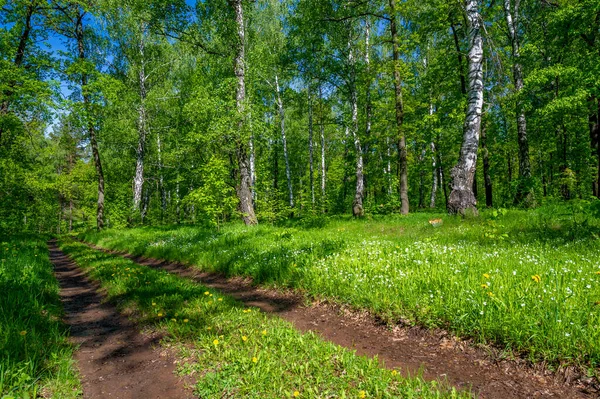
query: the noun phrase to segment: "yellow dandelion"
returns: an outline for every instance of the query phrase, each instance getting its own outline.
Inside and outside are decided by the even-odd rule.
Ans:
[[[487,279],[491,278],[489,277],[491,276],[487,273],[484,273],[483,276],[484,277]]]
[[[174,318],[172,318],[171,321],[175,322],[178,321]]]
[[[213,328],[209,326],[205,328],[208,330],[211,330]]]
[[[218,298],[218,301],[222,301],[223,299],[222,298]]]
[[[397,370],[392,370],[391,374],[394,376],[396,376],[398,374]]]
[[[541,277],[540,276],[536,274],[536,275],[531,276],[532,280],[536,282],[536,283],[540,283],[541,279]]]
[[[487,293],[489,294],[488,295],[491,297],[495,296],[494,295],[491,291]]]
[[[219,343],[219,340],[217,339],[216,338],[213,342],[213,343],[216,347]]]
[[[207,291],[203,293],[205,294],[203,295],[207,295],[211,294]]]
[[[262,333],[262,335],[266,335],[267,334],[267,330],[263,330]]]
[[[363,390],[362,389],[359,393],[359,398],[366,398],[366,392]]]
[[[486,289],[488,288],[488,285],[487,284],[483,284],[482,283],[481,288]]]
[[[163,315],[163,313],[158,313],[157,315],[158,317],[162,317]]]
[[[594,274],[600,275],[600,271],[598,271]]]
[[[188,323],[190,321],[188,319],[184,319],[183,321],[184,323]]]
[[[257,363],[258,360],[257,357],[253,357],[252,360],[253,363]]]
[[[299,391],[295,390],[297,391],[294,391],[293,396],[296,397],[300,396],[300,395]]]
[[[242,336],[242,339],[245,343],[248,339],[247,336]]]
[[[22,336],[25,336],[27,333],[28,332],[24,330],[20,332],[21,337]]]
[[[156,303],[154,302],[152,302],[152,306],[156,306]]]

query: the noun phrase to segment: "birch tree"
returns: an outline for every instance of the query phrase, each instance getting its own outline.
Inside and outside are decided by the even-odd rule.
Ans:
[[[468,24],[468,38],[469,42],[468,61],[469,65],[468,78],[468,99],[462,144],[458,163],[454,167],[451,172],[451,191],[448,201],[448,213],[464,215],[469,212],[477,215],[476,200],[472,189],[476,166],[482,115],[483,99],[483,42],[481,30],[482,26],[482,20],[479,12],[480,0],[466,0],[466,13]]]

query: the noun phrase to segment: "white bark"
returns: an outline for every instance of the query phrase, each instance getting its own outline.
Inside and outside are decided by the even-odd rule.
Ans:
[[[325,135],[324,126],[325,124],[324,119],[322,91],[322,87],[319,85],[319,96],[321,103],[321,124],[320,129],[321,151],[321,188],[322,202],[325,203],[326,199],[326,174],[325,151]]]
[[[144,165],[145,149],[147,134],[147,113],[145,105],[147,90],[146,84],[147,76],[145,70],[145,39],[146,29],[143,23],[141,27],[139,46],[140,68],[138,72],[138,78],[140,102],[138,109],[138,145],[136,151],[136,163],[135,174],[133,182],[133,210],[137,212],[140,211],[140,206],[142,198],[142,192],[144,180]]]
[[[438,185],[438,178],[439,172],[436,163],[436,159],[435,150],[436,152],[435,144],[431,141],[430,146],[432,154],[432,186],[430,198],[430,208],[435,208],[436,204],[436,200]]]
[[[348,44],[349,53],[348,54],[348,60],[351,70],[350,82],[349,86],[351,101],[351,131],[354,143],[356,154],[356,186],[355,195],[353,203],[353,215],[360,217],[364,215],[363,201],[364,193],[363,157],[361,143],[358,134],[358,104],[356,87],[355,64],[354,54],[351,41],[349,39]]]
[[[231,4],[234,8],[237,28],[237,38],[236,53],[234,61],[234,70],[237,80],[236,102],[239,119],[238,130],[242,137],[244,137],[246,116],[245,105],[245,31],[242,0],[232,0]],[[251,178],[249,161],[246,147],[247,143],[243,140],[238,139],[236,145],[236,154],[240,176],[239,184],[237,188],[237,192],[239,200],[239,209],[242,215],[242,219],[246,225],[253,225],[257,224],[257,219],[255,215],[251,187]]]
[[[313,159],[314,155],[313,132],[313,112],[311,95],[310,90],[310,82],[307,88],[308,102],[308,113],[309,143],[308,141],[309,149],[309,174],[310,180],[311,198],[311,202],[314,209],[315,202],[314,177],[314,166]]]
[[[289,204],[290,208],[294,207],[293,187],[292,186],[291,173],[289,160],[289,156],[287,148],[287,141],[285,129],[285,116],[283,104],[282,99],[280,92],[280,87],[278,81],[278,77],[279,76],[275,75],[276,90],[277,102],[278,110],[280,118],[280,124],[282,140],[284,154],[284,158],[286,170],[286,174],[289,196]]]
[[[452,182],[452,189],[448,203],[448,212],[464,215],[468,209],[477,214],[476,201],[472,189],[476,166],[480,132],[483,102],[483,42],[481,32],[482,21],[479,12],[479,6],[480,0],[467,0],[466,6],[469,34],[469,47],[468,100],[463,139],[458,163],[452,170],[451,174]]]

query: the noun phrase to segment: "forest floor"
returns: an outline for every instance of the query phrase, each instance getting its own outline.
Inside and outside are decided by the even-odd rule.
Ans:
[[[87,278],[84,272],[52,242],[49,242],[50,260],[54,265],[56,277],[61,287],[60,294],[65,313],[64,321],[69,326],[71,341],[78,346],[74,356],[79,369],[84,398],[120,398],[124,399],[145,398],[151,399],[168,398],[184,398],[193,397],[190,392],[185,390],[181,381],[174,373],[175,367],[172,360],[167,354],[156,349],[161,336],[140,333],[139,328],[124,316],[100,294],[98,285]]]
[[[291,323],[302,332],[313,331],[325,339],[369,357],[376,357],[387,367],[401,370],[405,376],[415,375],[421,372],[424,378],[431,380],[445,380],[460,390],[469,389],[478,397],[492,399],[523,398],[589,398],[596,397],[590,392],[586,393],[586,386],[565,384],[565,375],[558,376],[541,367],[536,368],[522,361],[501,359],[490,348],[474,347],[470,342],[458,340],[442,330],[433,331],[417,327],[398,325],[390,329],[386,324],[366,312],[357,312],[347,307],[328,302],[315,302],[307,304],[304,297],[291,291],[276,290],[253,285],[251,279],[237,277],[227,278],[220,274],[204,272],[181,263],[131,255],[125,252],[112,251],[93,245],[89,245],[93,248],[120,255],[132,260],[140,265],[162,270],[190,279],[229,295],[249,306],[257,307],[264,312],[278,316]]]

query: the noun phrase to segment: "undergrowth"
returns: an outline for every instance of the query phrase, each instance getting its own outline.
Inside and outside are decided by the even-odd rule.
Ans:
[[[463,219],[432,213],[415,213],[406,217],[390,216],[360,220],[328,218],[316,228],[300,223],[287,222],[285,226],[246,227],[240,224],[225,225],[218,231],[192,226],[151,227],[83,234],[81,238],[108,248],[193,264],[204,270],[252,277],[256,283],[297,288],[312,296],[328,298],[370,311],[393,323],[399,320],[429,327],[445,328],[462,337],[472,338],[481,343],[492,343],[512,353],[523,353],[533,361],[542,361],[555,366],[562,364],[582,366],[594,375],[600,365],[600,244],[598,238],[600,226],[595,203],[591,206],[574,203],[570,206],[550,206],[528,211],[487,210],[480,218]],[[443,219],[435,228],[428,221],[432,219]]]
[[[67,341],[67,329],[61,322],[62,308],[58,294],[58,284],[53,274],[46,245],[40,238],[31,236],[19,236],[15,237],[0,237],[0,395],[3,399],[14,398],[54,397],[59,398],[76,398],[80,392],[79,382],[72,363],[73,348]]]

